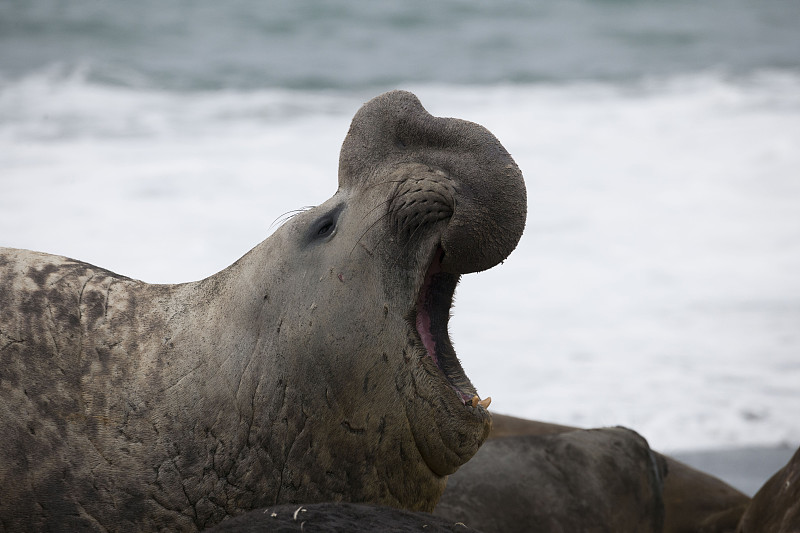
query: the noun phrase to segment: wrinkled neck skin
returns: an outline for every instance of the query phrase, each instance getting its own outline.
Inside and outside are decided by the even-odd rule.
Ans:
[[[395,242],[382,231],[363,232],[363,216],[375,222],[384,212],[361,212],[345,205],[378,205],[385,201],[385,189],[368,202],[342,190],[324,205],[295,217],[230,268],[204,281],[163,290],[183,300],[190,290],[195,306],[165,322],[163,332],[154,337],[162,344],[137,376],[143,382],[135,388],[149,393],[138,401],[155,407],[143,410],[155,417],[162,456],[176,440],[191,450],[174,449],[172,457],[164,456],[164,467],[182,480],[197,526],[205,526],[197,502],[204,503],[211,522],[247,509],[279,503],[337,501],[371,502],[430,512],[444,489],[447,471],[435,473],[422,457],[409,417],[416,415],[417,403],[435,401],[433,393],[421,397],[415,381],[428,378],[420,369],[421,350],[409,338],[408,312],[412,306],[422,262],[430,260],[437,236],[428,236],[427,254],[413,250],[398,262]],[[315,239],[317,219],[332,209],[337,210],[336,233],[328,240]],[[464,431],[474,442],[486,436],[470,427]],[[424,431],[435,433],[435,421],[428,417]]]
[[[386,201],[386,187],[364,193],[341,190],[323,205],[295,217],[231,269],[257,274],[247,281],[238,273],[228,277],[239,285],[237,302],[252,300],[261,326],[257,338],[249,339],[246,355],[250,367],[242,383],[241,410],[254,411],[259,435],[249,438],[269,456],[273,471],[262,490],[268,496],[263,503],[281,502],[350,501],[372,502],[417,510],[432,510],[445,486],[446,472],[435,473],[422,456],[409,417],[419,396],[413,384],[423,352],[410,338],[408,315],[420,277],[417,265],[398,260],[397,243],[380,227],[385,209],[373,209]],[[333,235],[317,239],[318,228],[328,220],[328,212],[336,217]],[[259,265],[269,265],[268,282],[258,280]],[[428,248],[432,253],[436,237],[432,234]],[[418,262],[431,260],[429,252]]]
[[[229,304],[220,302],[219,310],[230,315],[209,321],[233,324],[228,345],[236,345],[235,350],[220,350],[215,356],[234,370],[220,373],[240,377],[230,387],[226,402],[233,396],[241,421],[238,434],[246,433],[252,454],[268,458],[269,470],[262,473],[259,505],[288,502],[347,501],[373,502],[417,510],[432,510],[445,486],[445,475],[434,473],[421,456],[408,419],[407,405],[415,396],[408,380],[421,354],[412,358],[413,344],[409,339],[407,318],[416,272],[409,271],[398,281],[397,257],[374,247],[383,232],[363,235],[361,217],[368,215],[346,205],[362,205],[348,192],[340,192],[324,205],[297,216],[218,278],[234,285],[226,294],[238,294]],[[337,211],[336,233],[328,240],[316,240],[317,220],[331,210]],[[259,323],[259,329],[251,338],[236,339],[236,323]],[[247,316],[231,320],[231,315],[245,312]],[[249,310],[242,309],[241,302],[250,302]],[[383,198],[368,203],[376,206]]]
[[[198,285],[199,293],[225,294],[225,300],[210,300],[201,316],[208,322],[200,329],[221,342],[213,365],[202,366],[208,397],[219,403],[218,428],[211,428],[218,439],[239,435],[237,455],[252,453],[261,472],[251,465],[240,473],[257,484],[257,500],[243,505],[341,500],[371,502],[418,510],[432,510],[445,487],[446,476],[471,457],[489,433],[489,415],[484,409],[466,408],[456,393],[444,382],[414,333],[411,312],[446,224],[429,228],[413,240],[399,239],[388,229],[386,200],[394,184],[387,183],[354,191],[342,189],[323,205],[298,215],[229,269]],[[251,336],[235,324],[259,323]],[[196,408],[201,401],[195,394],[184,408]],[[317,235],[327,223],[334,226],[323,239]],[[216,284],[226,284],[226,290],[208,289]],[[183,389],[196,390],[187,382]],[[213,419],[205,412],[200,419]]]

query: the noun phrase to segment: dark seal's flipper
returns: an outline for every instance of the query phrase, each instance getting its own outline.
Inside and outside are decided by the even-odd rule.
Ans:
[[[382,532],[401,533],[480,533],[465,524],[448,520],[422,512],[413,512],[387,507],[362,504],[334,503],[321,503],[319,504],[286,504],[253,511],[224,521],[206,532],[209,533],[359,533],[378,533]]]

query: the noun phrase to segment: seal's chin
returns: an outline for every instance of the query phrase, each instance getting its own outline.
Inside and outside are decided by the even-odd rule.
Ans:
[[[438,247],[432,259],[417,297],[413,322],[420,342],[424,347],[427,355],[450,386],[462,404],[466,406],[487,408],[492,398],[480,400],[474,387],[465,373],[456,355],[449,337],[448,326],[454,293],[461,276],[443,271],[441,261],[445,253]]]

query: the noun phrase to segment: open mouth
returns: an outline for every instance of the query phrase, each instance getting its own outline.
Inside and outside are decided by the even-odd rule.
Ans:
[[[464,372],[456,355],[449,336],[448,325],[453,298],[460,276],[442,271],[441,262],[444,253],[440,248],[435,251],[434,257],[426,273],[424,281],[417,298],[415,310],[415,328],[421,342],[431,360],[462,403],[466,406],[488,408],[492,398],[481,400],[477,395],[474,387]]]

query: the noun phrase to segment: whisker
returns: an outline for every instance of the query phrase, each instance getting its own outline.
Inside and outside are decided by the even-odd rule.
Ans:
[[[382,215],[367,228],[362,234],[356,242],[351,250],[350,255],[354,251],[356,247],[360,242],[361,240],[376,224],[384,219],[392,213],[391,211],[387,210],[387,212]]]
[[[387,208],[387,212],[376,219],[362,234],[356,242],[350,252],[350,255],[369,231],[377,224],[388,216],[392,214],[393,210]],[[389,197],[384,201],[380,202],[369,211],[362,219],[363,220],[370,216],[375,210],[387,204],[391,204],[397,197],[397,191],[389,194]],[[383,184],[395,183],[402,183],[407,180],[390,180],[371,185],[368,188]]]
[[[405,239],[405,243],[403,247],[402,253],[398,255],[391,268],[393,269],[396,267],[400,260],[405,254],[406,250],[412,241],[414,236],[419,229],[424,226],[429,225],[422,221],[416,226],[413,232],[409,235],[407,239]]]
[[[394,199],[391,197],[386,200],[382,202],[379,203],[368,212],[362,219],[363,220],[365,219],[375,211],[375,210],[384,205],[391,202]]]
[[[271,230],[276,224],[281,225],[283,224],[295,216],[301,213],[314,208],[316,206],[305,206],[301,208],[288,211],[278,216],[269,226],[268,230]]]

